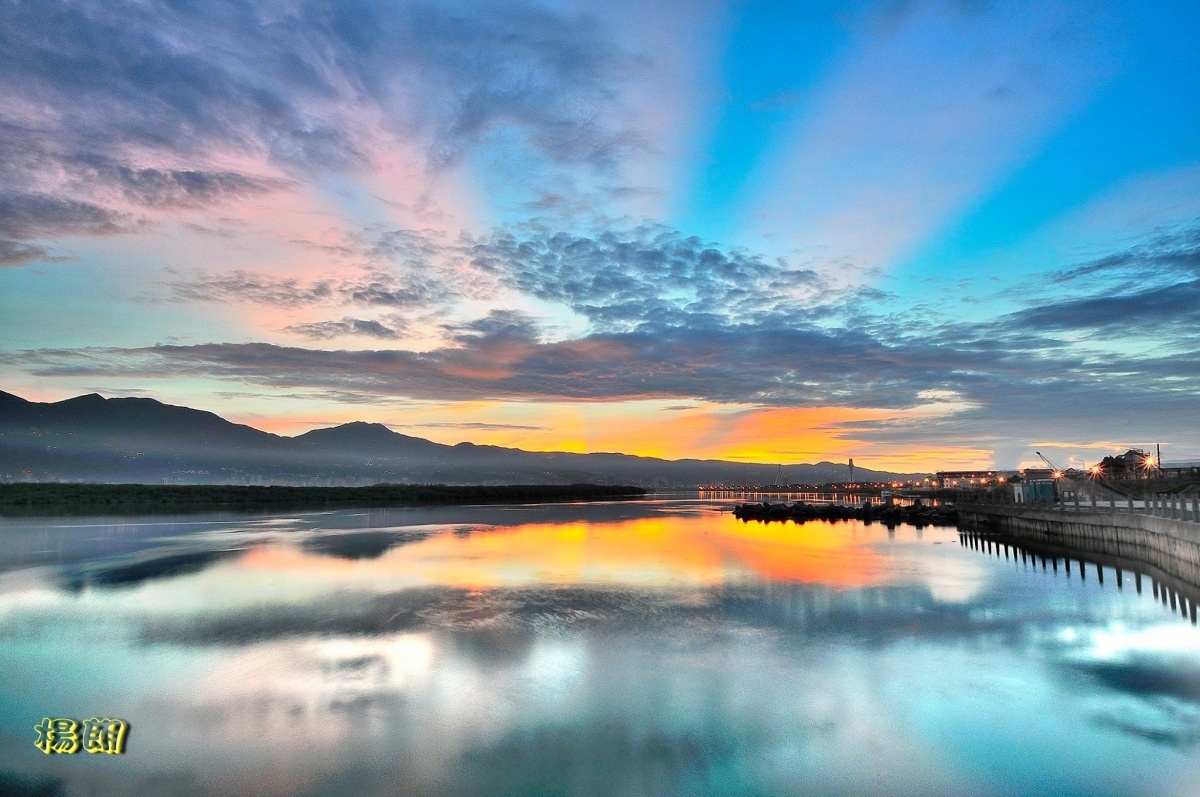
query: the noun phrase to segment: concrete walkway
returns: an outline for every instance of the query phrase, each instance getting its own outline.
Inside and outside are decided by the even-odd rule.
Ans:
[[[1189,510],[1187,519],[1157,515],[1153,504],[1144,511],[1115,511],[1109,508],[1092,510],[1090,506],[1077,509],[1072,505],[1039,506],[1026,504],[981,504],[961,503],[957,505],[960,529],[981,533],[996,533],[1044,544],[1091,551],[1147,563],[1189,584],[1200,586],[1200,524]]]

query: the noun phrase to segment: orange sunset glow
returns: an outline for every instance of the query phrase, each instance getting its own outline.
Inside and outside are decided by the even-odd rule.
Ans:
[[[1076,468],[1104,453],[1165,443],[1167,463],[1200,457],[1196,410],[1194,241],[1200,210],[1188,77],[1198,70],[1100,44],[1150,21],[1037,9],[1021,32],[997,5],[980,29],[934,11],[906,16],[895,42],[859,12],[829,10],[800,47],[738,40],[747,31],[807,30],[807,22],[743,20],[776,11],[668,3],[635,11],[536,4],[555,33],[539,32],[492,10],[432,11],[456,36],[437,43],[425,28],[426,5],[380,4],[361,42],[307,7],[244,4],[229,18],[194,7],[177,10],[179,30],[202,32],[187,51],[206,80],[179,66],[179,36],[138,3],[122,10],[148,38],[134,46],[109,33],[129,26],[70,3],[71,36],[15,35],[0,114],[9,137],[0,167],[0,347],[5,393],[46,404],[94,394],[110,399],[151,398],[289,437],[359,421],[449,446],[465,442],[530,452],[617,453],[668,460],[718,460],[729,467],[561,462],[426,467],[377,451],[405,445],[381,429],[336,476],[327,456],[283,466],[268,452],[252,463],[184,461],[185,441],[140,475],[101,465],[83,475],[73,464],[14,462],[31,477],[187,483],[225,477],[258,483],[624,480],[642,486],[757,485],[781,464],[797,484],[849,479],[849,459],[884,482],[950,470],[1011,469],[1034,461],[1035,440],[1067,441],[1045,453]],[[1046,80],[1009,93],[1014,62]],[[111,70],[73,61],[103,41]],[[46,23],[21,4],[7,30]],[[1124,101],[1102,86],[1126,67]],[[1048,40],[1083,48],[1058,64]],[[162,80],[136,80],[148,62],[163,64]],[[1074,123],[1089,104],[1109,125]],[[1192,58],[1191,42],[1166,51]]]
[[[676,0],[0,0],[0,795],[255,797],[626,797],[998,797],[1196,797],[1200,776],[1200,23],[1200,0],[853,0],[833,3]]]
[[[293,435],[316,428],[361,420],[383,423],[396,431],[452,445],[464,441],[536,451],[561,451],[574,453],[615,452],[668,459],[705,459],[790,464],[823,461],[844,462],[850,456],[865,467],[903,472],[929,472],[941,469],[986,467],[992,452],[984,448],[876,443],[856,438],[858,430],[882,422],[890,423],[928,417],[935,409],[919,408],[904,412],[842,407],[796,408],[758,408],[695,402],[667,409],[662,401],[568,404],[536,404],[466,400],[452,405],[406,404],[401,408],[357,406],[314,415],[248,415],[237,418],[240,422],[280,434]]]
[[[377,559],[354,561],[308,553],[292,547],[273,546],[251,549],[238,565],[254,570],[320,574],[327,577],[410,586],[441,585],[473,590],[549,584],[560,586],[595,584],[634,588],[676,586],[683,588],[708,587],[747,578],[856,587],[876,585],[886,580],[882,560],[867,544],[867,533],[857,534],[853,523],[848,525],[849,534],[831,534],[818,523],[800,525],[743,523],[728,515],[706,514],[644,518],[612,523],[525,524],[514,528],[484,528],[462,537],[446,531],[393,549]]]

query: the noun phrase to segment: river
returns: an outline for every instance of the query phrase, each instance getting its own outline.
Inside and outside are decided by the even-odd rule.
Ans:
[[[712,501],[665,499],[622,503],[329,512],[247,517],[0,519],[0,794],[91,795],[952,795],[1192,795],[1200,793],[1200,628],[1161,599],[1150,575],[1117,583],[1114,570],[1065,573],[965,538],[955,529],[817,522],[807,524],[739,522]],[[124,755],[43,754],[34,744],[41,718],[123,718],[129,726]]]

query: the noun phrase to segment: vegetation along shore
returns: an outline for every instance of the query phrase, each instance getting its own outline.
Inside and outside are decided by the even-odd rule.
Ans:
[[[348,508],[384,508],[388,507],[618,500],[642,497],[647,491],[639,487],[593,484],[469,486],[383,484],[361,487],[103,484],[85,483],[0,483],[0,516],[192,513],[218,511],[267,511]]]

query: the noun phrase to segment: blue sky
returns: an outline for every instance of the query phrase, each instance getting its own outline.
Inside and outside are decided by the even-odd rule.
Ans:
[[[0,388],[42,401],[86,392],[154,396],[287,433],[359,418],[448,442],[796,462],[830,458],[909,470],[1032,462],[1035,448],[1080,465],[1122,446],[1163,445],[1167,459],[1200,456],[1200,415],[1200,8],[1196,4],[920,2],[840,3],[606,3],[302,2],[125,4],[78,0],[49,7],[9,2],[0,13]]]

